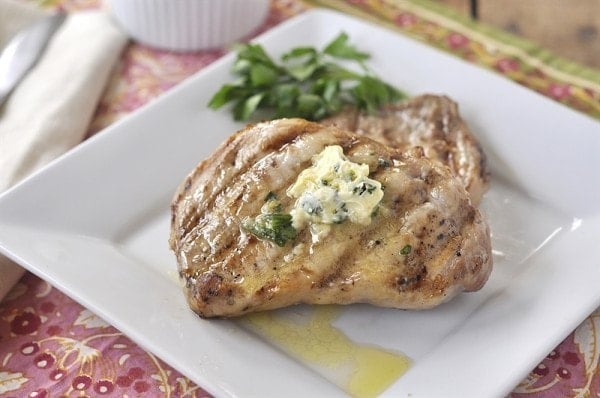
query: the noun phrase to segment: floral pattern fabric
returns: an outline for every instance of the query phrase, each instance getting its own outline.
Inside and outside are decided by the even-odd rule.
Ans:
[[[140,348],[120,332],[68,297],[32,274],[27,274],[0,304],[0,397],[80,397],[115,396],[206,397],[210,394],[156,357]],[[533,51],[525,51],[523,47],[468,23],[424,0],[403,1],[399,0],[273,0],[270,15],[261,31],[267,30],[281,21],[316,5],[327,6],[368,18],[374,18],[391,28],[449,52],[466,60],[494,70],[517,82],[566,105],[595,117],[600,117],[600,79],[593,73],[575,73],[576,68],[562,68],[547,58],[542,59]],[[125,50],[101,101],[88,134],[95,134],[118,119],[150,101],[223,55],[228,49],[182,54],[155,50],[133,43]],[[600,397],[600,310],[592,314],[539,364],[529,374],[511,393],[512,398],[573,397]],[[37,0],[40,5],[72,12],[100,7],[100,0]]]
[[[207,393],[157,358],[139,348],[119,331],[42,280],[28,273],[15,287],[3,301],[0,307],[0,397],[84,397],[119,396],[208,397]]]

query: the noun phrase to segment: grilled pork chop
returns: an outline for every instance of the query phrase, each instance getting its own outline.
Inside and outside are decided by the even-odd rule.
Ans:
[[[492,264],[489,230],[478,209],[473,206],[463,185],[444,167],[427,159],[419,148],[404,153],[365,137],[300,119],[282,119],[250,126],[232,136],[187,176],[177,191],[172,204],[172,224],[170,246],[177,258],[186,296],[191,308],[202,317],[228,317],[300,303],[322,304],[363,302],[401,309],[427,309],[446,301],[462,291],[475,291],[483,286],[491,272]]]
[[[457,103],[445,96],[431,95],[421,95],[400,103],[386,106],[376,114],[369,114],[352,109],[348,109],[330,118],[321,121],[321,123],[335,125],[343,129],[361,134],[393,147],[404,150],[416,146],[421,146],[428,158],[438,160],[449,167],[454,175],[460,179],[471,196],[472,202],[477,205],[488,187],[489,177],[485,154],[465,123],[460,116]]]

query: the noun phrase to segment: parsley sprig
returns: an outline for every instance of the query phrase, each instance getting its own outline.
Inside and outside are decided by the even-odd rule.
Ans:
[[[223,85],[209,102],[209,108],[218,109],[233,101],[233,119],[244,121],[262,111],[262,118],[300,117],[311,120],[318,120],[338,112],[347,104],[372,112],[384,105],[405,98],[405,94],[377,77],[368,69],[365,62],[370,58],[369,54],[361,51],[351,44],[347,34],[341,33],[321,51],[311,47],[297,47],[282,55],[278,63],[258,44],[243,44],[237,48],[237,58],[231,71],[238,77],[234,82]],[[340,62],[357,64],[360,73],[342,66]]]

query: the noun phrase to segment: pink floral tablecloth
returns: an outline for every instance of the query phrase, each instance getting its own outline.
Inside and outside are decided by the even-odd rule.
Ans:
[[[153,355],[141,349],[116,329],[44,281],[31,274],[27,274],[0,304],[0,397],[45,397],[126,396],[203,397],[209,394]],[[556,58],[539,49],[490,29],[473,24],[430,2],[417,0],[411,1],[328,0],[308,2],[297,0],[273,0],[270,17],[261,30],[265,30],[285,19],[317,4],[332,7],[367,18],[376,18],[383,24],[475,63],[492,69],[528,87],[578,110],[600,118],[600,74]],[[223,55],[226,49],[189,54],[179,54],[155,50],[131,43],[125,51],[102,100],[88,134],[95,134],[105,127],[161,94]],[[600,311],[592,314],[539,364],[513,391],[512,397],[600,397]],[[70,12],[99,7],[99,0],[39,0],[40,6],[61,8]]]

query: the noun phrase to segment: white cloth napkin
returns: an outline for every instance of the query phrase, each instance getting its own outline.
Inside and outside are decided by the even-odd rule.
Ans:
[[[92,117],[113,69],[127,40],[127,36],[114,25],[109,15],[102,11],[87,11],[71,14],[53,36],[40,59],[11,95],[0,109],[0,193],[79,143],[85,136]],[[0,45],[4,46],[18,30],[47,14],[45,11],[14,0],[0,0]],[[0,301],[22,275],[24,270],[0,254]]]

